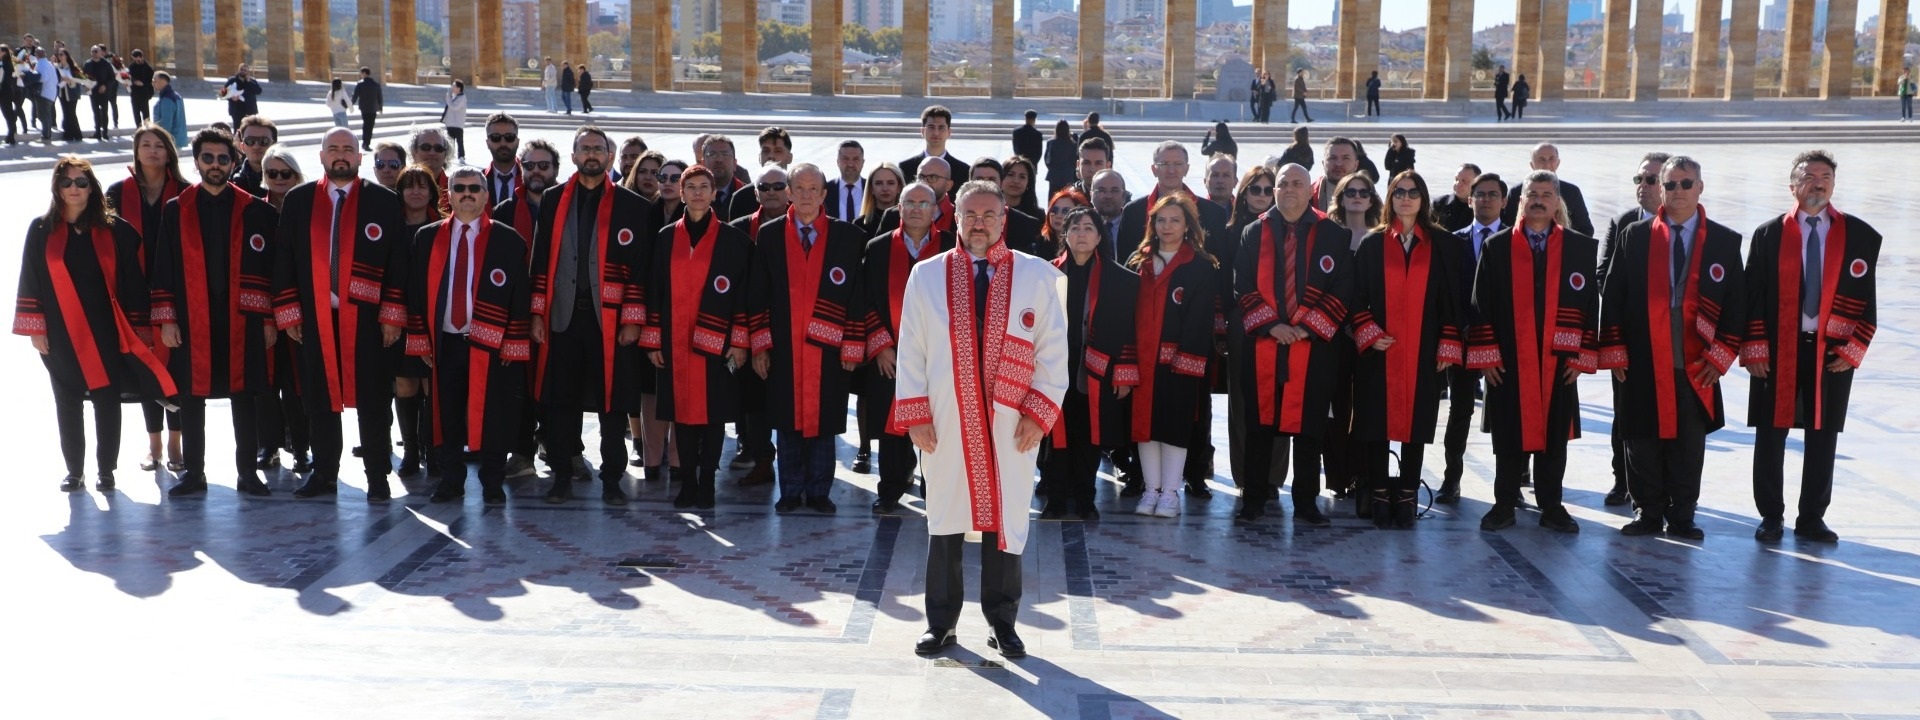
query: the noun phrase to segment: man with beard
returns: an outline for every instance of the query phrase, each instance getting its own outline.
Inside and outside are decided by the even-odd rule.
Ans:
[[[912,182],[924,183],[934,190],[940,198],[932,220],[932,229],[937,232],[954,232],[957,225],[951,191],[955,186],[953,168],[968,169],[966,164],[951,165],[942,157],[930,157],[920,164],[917,174],[909,176]],[[892,232],[900,226],[900,209],[896,206],[883,213],[879,227],[881,234]]]
[[[178,388],[186,471],[168,493],[171,498],[205,494],[206,399],[231,398],[237,490],[246,496],[270,495],[257,470],[257,423],[253,394],[270,389],[268,350],[275,335],[269,291],[274,269],[273,236],[278,215],[269,204],[232,186],[227,173],[236,154],[231,134],[209,127],[192,138],[192,155],[201,180],[163,207],[150,282],[152,300],[151,319],[169,353],[168,366]]]
[[[422,358],[432,370],[433,423],[440,478],[429,500],[448,503],[465,495],[466,449],[478,453],[483,500],[488,506],[505,504],[504,469],[508,449],[514,445],[526,372],[518,365],[531,359],[529,331],[530,305],[525,242],[510,226],[487,218],[487,182],[480,169],[462,165],[449,178],[453,217],[424,226],[414,239],[409,267],[407,354]]]
[[[294,494],[302,498],[336,494],[343,445],[341,411],[357,407],[360,447],[371,449],[363,458],[370,502],[391,499],[387,478],[391,471],[391,402],[398,341],[405,323],[403,213],[398,195],[358,176],[362,157],[351,131],[338,127],[325,134],[320,156],[325,178],[293,188],[284,199],[277,234],[289,239],[275,256],[274,309],[276,325],[300,346],[298,363],[301,392],[309,416],[314,457],[314,472]]]
[[[1594,229],[1581,189],[1562,178],[1560,192],[1560,199],[1565,208],[1569,222],[1568,227],[1584,235],[1592,236]],[[1560,165],[1560,155],[1556,146],[1550,143],[1540,143],[1534,147],[1530,160],[1530,170],[1558,173]],[[1514,224],[1518,213],[1520,186],[1510,189],[1503,221],[1509,225]]]
[[[1003,233],[1003,240],[1009,249],[1033,255],[1044,225],[1042,220],[1009,205],[1006,215],[1006,227]],[[999,162],[990,157],[982,157],[971,166],[969,181],[987,181],[999,186],[1004,175],[1004,170]]]
[[[945,160],[949,169],[948,201],[952,200],[953,178],[965,178],[971,175],[969,166],[952,155],[946,148],[951,136],[952,115],[950,110],[939,104],[925,107],[920,116],[921,126],[920,133],[925,145],[922,152],[898,163],[906,178],[915,179],[919,177],[918,171],[925,160],[938,157]]]
[[[781,392],[769,392],[766,411],[769,423],[778,430],[778,479],[782,490],[775,511],[786,514],[804,505],[824,514],[837,510],[829,495],[832,488],[835,438],[845,431],[852,371],[864,358],[867,311],[858,273],[865,247],[855,226],[824,215],[825,175],[817,166],[802,162],[791,169],[791,205],[786,215],[768,222],[758,230],[749,299],[753,371]]]
[[[914,183],[901,192],[901,227],[871,239],[866,247],[861,276],[868,299],[869,325],[866,352],[875,365],[865,388],[866,411],[859,418],[868,436],[879,437],[880,478],[873,512],[890,515],[900,510],[899,501],[909,487],[916,463],[912,443],[902,434],[889,431],[886,420],[894,399],[900,317],[907,279],[914,266],[952,248],[954,241],[950,233],[934,231],[931,220],[942,195],[925,183]]]
[[[488,117],[485,125],[486,143],[492,161],[484,173],[489,191],[488,196],[497,204],[517,196],[522,180],[516,157],[520,146],[517,119],[501,111]]]
[[[750,183],[737,176],[737,157],[734,143],[728,136],[715,134],[707,137],[706,142],[699,147],[696,163],[704,165],[714,172],[718,182],[713,208],[715,213],[723,221],[729,221],[735,218],[730,212],[730,205],[740,191],[749,187]]]
[[[1604,288],[1615,249],[1624,241],[1627,229],[1636,223],[1650,219],[1656,215],[1663,201],[1660,176],[1660,168],[1671,155],[1664,152],[1651,152],[1646,154],[1633,178],[1636,206],[1624,211],[1612,221],[1605,235],[1599,238],[1601,243],[1600,254],[1596,274]],[[1630,501],[1624,450],[1620,435],[1610,434],[1613,484],[1603,501],[1606,506],[1627,505]],[[1616,385],[1614,389],[1616,395],[1620,388]],[[1617,395],[1614,406],[1618,406]]]
[[[866,188],[866,182],[862,175],[865,163],[864,149],[857,140],[846,140],[841,142],[837,150],[836,163],[840,176],[829,181],[827,186],[828,198],[826,206],[830,216],[846,222],[854,222],[861,216]]]
[[[1338,198],[1333,196],[1333,190],[1341,180],[1359,169],[1359,153],[1353,141],[1344,137],[1334,137],[1328,141],[1322,162],[1323,176],[1315,181],[1312,190],[1313,206],[1324,213],[1339,213]]]
[[[530,139],[519,149],[518,182],[514,195],[499,202],[493,210],[491,219],[511,227],[524,238],[532,238],[544,193],[553,185],[560,170],[560,161],[557,150],[544,139]],[[535,430],[542,416],[531,391],[523,393],[513,455],[506,463],[505,477],[509,479],[532,476],[537,472],[533,461],[539,448]],[[533,370],[530,363],[527,369],[530,378]]]
[[[1102,222],[1103,239],[1101,246],[1103,257],[1120,261],[1132,252],[1134,246],[1130,244],[1123,245],[1120,240],[1120,224],[1123,213],[1130,200],[1124,178],[1119,172],[1105,168],[1092,175],[1090,199]]]
[[[1110,143],[1100,138],[1081,138],[1077,147],[1076,180],[1072,188],[1092,196],[1088,189],[1093,179],[1100,173],[1112,169],[1112,151]]]
[[[532,338],[536,343],[535,394],[542,407],[546,446],[554,473],[545,501],[557,504],[571,500],[575,468],[583,465],[583,412],[597,413],[600,437],[602,500],[612,505],[625,505],[627,498],[621,486],[628,460],[626,441],[627,415],[639,413],[641,394],[651,391],[651,378],[644,378],[635,343],[645,322],[642,281],[645,256],[657,231],[652,203],[608,181],[606,172],[615,149],[607,135],[596,127],[587,125],[575,132],[572,159],[578,170],[566,183],[547,189],[540,203],[532,255]]]
[[[757,373],[737,373],[740,402],[739,418],[736,423],[737,454],[731,464],[736,467],[751,464],[751,469],[740,481],[743,486],[755,486],[774,482],[776,449],[767,413],[767,383]],[[753,187],[758,203],[751,213],[736,218],[729,224],[742,232],[750,239],[758,238],[761,226],[783,220],[790,206],[788,172],[780,167],[769,165],[762,169]]]
[[[261,115],[250,115],[243,119],[233,133],[238,142],[236,148],[242,156],[240,163],[234,168],[230,183],[257,198],[266,198],[263,183],[263,164],[266,151],[278,141],[278,129],[273,121]]]

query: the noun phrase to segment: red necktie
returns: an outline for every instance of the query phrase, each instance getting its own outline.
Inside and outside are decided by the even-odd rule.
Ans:
[[[1286,228],[1282,246],[1284,274],[1284,286],[1282,290],[1285,298],[1283,306],[1287,316],[1281,320],[1290,324],[1297,304],[1297,293],[1295,289],[1297,257],[1295,242],[1295,223],[1283,221]]]
[[[450,291],[451,297],[450,323],[455,331],[464,331],[469,322],[469,307],[471,290],[470,269],[470,247],[471,225],[462,225],[460,237],[456,244],[455,265],[453,276],[453,286]]]

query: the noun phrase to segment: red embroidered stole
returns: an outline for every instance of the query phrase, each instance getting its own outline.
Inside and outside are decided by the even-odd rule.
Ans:
[[[671,356],[672,381],[675,401],[672,421],[695,425],[708,424],[707,381],[707,364],[694,350],[694,337],[702,296],[711,272],[711,265],[721,219],[709,212],[707,229],[697,246],[693,245],[684,220],[674,223],[669,272],[671,287],[670,339],[666,343]]]
[[[1161,349],[1168,291],[1169,278],[1180,267],[1194,259],[1193,247],[1184,243],[1162,270],[1156,272],[1154,266],[1159,257],[1157,248],[1148,255],[1140,269],[1140,287],[1136,309],[1136,343],[1141,379],[1140,383],[1132,392],[1133,437],[1137,440],[1150,433],[1154,394],[1158,368],[1162,361]]]
[[[105,351],[96,344],[91,327],[65,259],[69,231],[64,222],[48,223],[46,254],[50,284],[88,390],[96,390],[111,385],[111,377],[106,368]],[[166,369],[139,337],[125,315],[117,296],[117,257],[111,227],[95,227],[88,235],[94,254],[99,263],[108,295],[110,311],[115,326],[117,342],[114,353],[131,353],[156,377],[165,397],[179,393]]]
[[[1671,371],[1663,368],[1673,355],[1671,332],[1671,315],[1672,241],[1663,205],[1653,218],[1649,246],[1649,331],[1655,366],[1663,369],[1650,371],[1660,373]],[[1701,355],[1705,344],[1694,327],[1698,317],[1699,272],[1705,248],[1707,220],[1703,207],[1696,210],[1698,218],[1694,244],[1684,271],[1684,292],[1682,308],[1682,359],[1689,364]],[[1654,378],[1660,439],[1675,438],[1677,420],[1676,409],[1677,389],[1665,375],[1656,374]],[[1704,412],[1711,416],[1717,386],[1703,386],[1693,382],[1691,371],[1685,373],[1688,383],[1703,403]],[[1797,308],[1794,327],[1798,327]]]
[[[1514,314],[1517,366],[1508,381],[1516,383],[1521,417],[1523,452],[1542,452],[1546,449],[1548,412],[1557,380],[1558,358],[1552,354],[1553,323],[1535,329],[1540,321],[1535,309],[1534,285],[1535,269],[1530,243],[1521,227],[1515,227],[1509,232],[1511,294]],[[1543,313],[1548,318],[1557,317],[1561,281],[1563,229],[1557,223],[1552,228],[1543,253],[1546,258]]]
[[[974,531],[999,533],[1001,529],[1001,502],[997,460],[999,449],[994,446],[992,396],[990,389],[997,375],[1006,338],[1013,273],[1012,254],[1002,241],[989,248],[987,259],[993,269],[989,284],[986,316],[982,327],[975,327],[973,289],[974,257],[960,244],[947,254],[948,309],[954,383]],[[1005,535],[999,537],[1000,549],[1005,550]]]
[[[595,212],[595,231],[604,241],[597,243],[600,254],[600,279],[601,297],[595,298],[593,306],[600,312],[600,325],[602,338],[603,409],[612,406],[615,346],[614,337],[618,330],[620,312],[617,307],[609,308],[606,301],[609,288],[607,281],[611,243],[605,242],[605,238],[614,237],[610,221],[614,203],[615,188],[603,180],[600,189],[602,194]],[[573,207],[573,194],[579,186],[579,175],[575,174],[564,186],[556,209],[551,241],[547,251],[547,282],[543,300],[535,303],[550,315],[557,267],[567,232],[567,218]],[[536,394],[544,378],[548,356],[544,343],[537,357],[535,373]],[[589,238],[580,238],[576,252],[589,252]],[[616,292],[616,300],[621,296]]]
[[[328,181],[316,184],[310,219],[309,238],[310,261],[318,338],[331,406],[334,413],[356,405],[355,399],[358,361],[356,356],[357,334],[360,310],[350,294],[358,233],[354,229],[358,222],[357,208],[363,181],[357,180],[349,184],[340,217],[337,237],[330,238],[334,188]],[[327,287],[328,280],[334,275],[331,256],[333,243],[338,243],[340,262],[337,286]],[[340,298],[338,333],[330,306],[330,293]]]
[[[191,364],[190,395],[204,398],[211,394],[212,371],[210,306],[205,250],[197,204],[203,186],[195,184],[179,195],[180,254],[187,307],[178,310],[176,317],[200,314],[200,319],[189,323],[189,342]],[[226,192],[235,193],[229,226],[228,249],[228,331],[226,340],[230,349],[228,388],[233,391],[245,386],[245,333],[248,328],[243,314],[238,311],[241,295],[239,279],[245,241],[244,212],[255,199],[236,186],[228,185]]]
[[[815,230],[812,250],[804,249],[799,231],[800,223],[789,207],[784,224],[787,260],[785,269],[789,295],[789,315],[792,371],[796,389],[793,421],[803,437],[815,437],[819,435],[820,385],[824,351],[808,342],[809,326],[816,321],[813,317],[823,273],[829,223],[823,211],[809,225]]]
[[[1413,228],[1414,242],[1410,251],[1402,242],[1403,232],[1397,224],[1383,237],[1383,286],[1385,290],[1387,311],[1385,331],[1397,341],[1386,351],[1388,440],[1403,442],[1411,441],[1416,390],[1421,377],[1425,374],[1420,366],[1426,318],[1428,289],[1432,250],[1424,228]]]
[[[454,219],[450,218],[442,223],[435,236],[427,272],[426,324],[436,363],[440,362],[441,308],[442,288],[446,289],[448,303],[455,289],[448,287],[447,270],[452,252]],[[477,450],[482,447],[488,381],[492,363],[490,354],[470,347],[468,354],[467,437],[463,440],[466,446]],[[478,283],[484,275],[486,253],[493,223],[484,215],[475,222],[480,228],[471,241],[471,259],[474,269],[468,278],[475,288],[468,291],[477,296]],[[440,402],[428,402],[432,409],[435,445],[443,442]],[[477,312],[469,317],[469,323],[477,322]],[[476,305],[468,302],[471,309]]]
[[[1311,339],[1305,338],[1287,346],[1289,376],[1281,388],[1275,388],[1275,374],[1281,348],[1277,340],[1270,335],[1252,337],[1258,383],[1259,421],[1264,425],[1276,427],[1283,433],[1300,433],[1303,421],[1305,388],[1312,347]],[[1276,258],[1283,250],[1272,237],[1275,218],[1284,223],[1284,218],[1274,215],[1262,219],[1262,236],[1256,281],[1257,289],[1279,311],[1281,324],[1294,323],[1296,314],[1288,311],[1289,304],[1298,309],[1297,299],[1301,290],[1298,284],[1305,273],[1296,271],[1289,277],[1296,285],[1282,288],[1277,285],[1287,284],[1274,276]],[[1282,261],[1297,268],[1303,253],[1310,255],[1317,233],[1317,222],[1304,239],[1296,238],[1295,253]],[[1276,406],[1275,390],[1280,390],[1279,404]],[[1309,213],[1319,217],[1318,211],[1310,208]]]

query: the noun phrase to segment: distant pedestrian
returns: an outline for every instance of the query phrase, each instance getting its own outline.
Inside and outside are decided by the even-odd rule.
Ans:
[[[464,124],[466,119],[468,100],[464,93],[464,81],[455,79],[443,111],[441,122],[445,125],[447,137],[457,148],[456,159],[461,163],[465,163],[464,134]]]
[[[1029,108],[1024,114],[1024,123],[1013,131],[1012,136],[1013,151],[1015,155],[1037,162],[1043,158],[1045,137],[1037,127],[1038,112]]]
[[[333,118],[335,127],[348,127],[348,111],[351,106],[351,95],[345,90],[342,80],[335,78],[331,81],[331,86],[326,99],[326,105]]]
[[[1396,133],[1390,136],[1389,144],[1384,161],[1387,178],[1397,177],[1402,171],[1410,171],[1415,169],[1415,151],[1408,144],[1404,135]]]
[[[591,114],[593,110],[589,96],[594,87],[593,79],[586,64],[579,64],[578,71],[577,88],[580,96],[583,113]]]
[[[550,113],[557,112],[559,107],[558,86],[558,71],[549,55],[545,60],[542,78],[542,86],[546,107],[546,111]]]
[[[1381,114],[1379,101],[1380,97],[1381,81],[1378,75],[1378,71],[1372,71],[1365,84],[1366,116],[1377,116]]]
[[[1512,116],[1507,104],[1510,93],[1510,87],[1511,77],[1505,66],[1501,64],[1494,76],[1494,93],[1496,104],[1496,121],[1505,121]]]
[[[1305,115],[1307,122],[1313,122],[1307,107],[1306,101],[1307,95],[1306,72],[1304,68],[1296,71],[1293,84],[1293,104],[1290,114],[1290,123],[1298,122],[1299,115]]]
[[[10,47],[0,42],[0,116],[3,116],[7,127],[5,141],[10,146],[17,143],[16,130],[24,130],[24,118],[21,113],[17,101],[24,91],[20,88],[13,54]]]
[[[1263,124],[1270,123],[1271,109],[1277,98],[1277,90],[1270,72],[1261,68],[1252,84],[1251,89],[1250,102],[1253,107],[1253,113],[1256,121]]]
[[[1077,139],[1072,135],[1068,121],[1061,120],[1056,123],[1053,137],[1046,144],[1044,163],[1047,169],[1046,178],[1049,186],[1048,197],[1073,184],[1076,178],[1078,159]]]
[[[30,92],[34,107],[34,116],[42,131],[42,142],[51,143],[55,124],[54,106],[61,93],[61,71],[49,58],[47,50],[37,46],[33,51],[31,76],[22,74],[24,86]]]
[[[88,94],[84,84],[86,80],[80,67],[69,52],[63,49],[57,49],[55,61],[61,111],[61,133],[63,142],[79,142],[83,138],[78,118],[78,102]]]
[[[103,141],[107,139],[108,123],[111,114],[112,98],[110,94],[117,83],[116,72],[111,63],[107,58],[104,46],[96,44],[90,48],[90,57],[83,67],[83,71],[91,86],[88,90],[88,97],[93,119],[93,139]]]
[[[1219,120],[1203,139],[1201,152],[1203,156],[1211,157],[1217,153],[1221,153],[1238,157],[1237,143],[1233,138],[1226,122]]]
[[[225,98],[228,102],[228,111],[234,127],[238,127],[243,119],[249,116],[259,114],[257,97],[263,92],[258,82],[251,76],[249,67],[243,63],[229,80],[223,89]]]
[[[146,61],[143,51],[135,48],[130,54],[130,61],[127,65],[128,85],[132,107],[132,122],[137,127],[151,119],[150,105],[156,93],[153,83],[156,71],[154,67]]]
[[[184,112],[184,99],[172,86],[170,73],[162,71],[154,74],[152,78],[155,95],[152,118],[152,122],[167,131],[177,146],[186,143],[187,125]]]
[[[1902,73],[1897,80],[1897,94],[1900,100],[1901,118],[1902,122],[1911,122],[1913,115],[1913,103],[1916,92],[1916,84],[1912,76],[1910,68],[1904,68]]]
[[[371,141],[377,117],[383,110],[383,94],[381,84],[372,76],[370,68],[362,66],[360,70],[360,78],[355,87],[352,98],[353,104],[359,107],[363,122],[362,141],[362,151],[371,151]]]
[[[1524,74],[1520,74],[1512,87],[1513,99],[1513,109],[1509,116],[1510,119],[1524,119],[1524,111],[1530,96],[1530,86]]]
[[[570,61],[563,60],[559,78],[559,95],[566,115],[572,115],[572,95],[576,89],[576,76]]]

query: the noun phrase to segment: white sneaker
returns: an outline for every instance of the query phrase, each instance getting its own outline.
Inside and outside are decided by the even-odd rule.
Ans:
[[[1180,494],[1178,490],[1161,491],[1157,507],[1153,514],[1158,517],[1165,518],[1174,518],[1179,517],[1181,510]]]
[[[1161,493],[1156,490],[1150,490],[1143,493],[1139,502],[1134,511],[1136,515],[1149,516],[1154,515]]]

